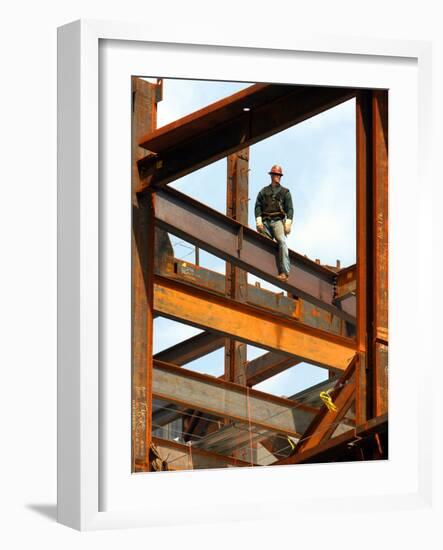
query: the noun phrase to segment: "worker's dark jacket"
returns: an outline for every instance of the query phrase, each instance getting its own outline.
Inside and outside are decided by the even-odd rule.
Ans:
[[[258,194],[255,205],[255,218],[261,216],[263,220],[267,219],[276,218],[284,219],[285,217],[291,220],[293,219],[293,205],[290,190],[280,185],[274,187],[270,184],[267,186],[262,188]]]

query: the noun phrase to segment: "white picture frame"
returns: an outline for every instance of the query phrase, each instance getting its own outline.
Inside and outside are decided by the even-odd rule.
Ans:
[[[198,521],[221,521],[284,517],[295,507],[302,514],[327,512],[332,505],[340,515],[359,506],[361,510],[430,507],[432,489],[430,411],[425,405],[425,387],[432,387],[432,364],[429,351],[420,350],[422,367],[419,384],[410,377],[414,360],[418,357],[418,343],[412,343],[406,354],[397,343],[414,335],[418,342],[426,337],[425,328],[417,322],[423,303],[409,303],[407,310],[412,320],[402,324],[403,299],[411,292],[398,277],[399,268],[409,260],[399,244],[404,237],[426,236],[430,226],[426,214],[431,197],[428,155],[432,113],[429,93],[431,77],[431,44],[424,42],[369,40],[347,37],[299,36],[295,38],[269,36],[255,43],[232,39],[222,41],[201,36],[190,37],[176,31],[169,35],[136,24],[96,21],[78,21],[60,28],[58,38],[59,127],[58,150],[58,266],[59,288],[58,321],[58,521],[80,530],[177,524]],[[399,208],[390,235],[391,290],[390,314],[393,327],[390,375],[390,460],[385,463],[333,464],[274,468],[221,471],[181,472],[160,475],[120,473],[126,458],[105,464],[103,449],[108,449],[109,398],[118,395],[121,409],[127,397],[118,377],[103,388],[103,356],[110,357],[100,347],[104,305],[109,291],[109,281],[102,287],[103,267],[110,265],[104,256],[102,232],[110,228],[100,224],[99,213],[106,209],[106,217],[117,215],[123,229],[128,220],[118,204],[129,210],[129,187],[103,198],[100,189],[100,162],[103,144],[100,140],[100,105],[99,83],[104,65],[116,67],[116,75],[142,74],[160,76],[269,81],[271,62],[275,74],[281,75],[285,65],[295,63],[303,75],[303,83],[373,87],[402,86],[395,82],[395,71],[418,83],[418,94],[411,92],[418,121],[410,120],[411,136],[400,136],[398,124],[403,110],[389,112],[393,123],[390,139],[394,141],[390,156],[390,180],[404,182],[403,193],[390,192],[391,207]],[[121,172],[130,186],[130,145],[118,161]],[[422,284],[426,273],[410,265],[408,285]],[[119,433],[112,455],[125,447],[125,421],[114,429]],[[407,422],[410,454],[404,454],[401,418]],[[114,340],[114,351],[131,361],[124,343]],[[130,119],[116,127],[124,145]],[[420,248],[420,264],[428,262],[431,252],[428,247]],[[105,40],[116,45],[113,53],[99,51]],[[421,194],[413,200],[410,192],[417,183],[417,168]],[[156,503],[142,503],[148,488]],[[411,164],[401,167],[400,156],[406,152]],[[199,58],[197,68],[190,74],[191,57]],[[413,207],[419,214],[413,222],[407,216]],[[117,285],[128,276],[124,271],[117,274]],[[121,314],[127,335],[127,308]],[[247,54],[251,60],[246,68],[241,62]],[[127,254],[127,241],[117,253]],[[174,65],[170,52],[181,59]],[[234,503],[228,491],[237,490]],[[127,193],[127,203],[119,199]],[[285,82],[295,83],[293,75]],[[111,101],[120,101],[118,94]]]

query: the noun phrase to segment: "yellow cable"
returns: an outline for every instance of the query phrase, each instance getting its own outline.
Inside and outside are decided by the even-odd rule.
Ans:
[[[329,410],[335,412],[338,410],[336,406],[333,402],[331,396],[330,398],[329,392],[333,389],[324,392],[321,392],[319,395],[323,402]]]

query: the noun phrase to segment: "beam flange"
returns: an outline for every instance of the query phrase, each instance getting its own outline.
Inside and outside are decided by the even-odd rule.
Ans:
[[[343,102],[355,96],[355,91],[351,89],[307,86],[272,85],[254,85],[249,91],[244,91],[240,101],[234,96],[218,102],[220,109],[210,106],[173,123],[161,131],[156,132],[141,139],[140,145],[151,152],[138,163],[141,180],[138,192],[162,186],[211,163],[290,127]],[[257,99],[258,94],[264,97]],[[244,107],[250,109],[245,112]]]
[[[247,305],[236,302],[224,297],[213,295],[209,293],[157,275],[154,279],[154,309],[161,315],[202,328],[212,330],[265,349],[292,354],[308,362],[328,368],[345,370],[355,354],[355,344],[352,340],[303,325],[295,321],[285,320]]]
[[[247,388],[247,387],[165,363],[155,360],[153,376],[153,394],[155,398],[178,404],[224,418],[241,422],[247,425],[258,426],[274,432],[300,437],[300,433],[304,431],[318,410],[307,405]]]
[[[251,466],[251,462],[245,462],[239,459],[235,459],[212,452],[182,444],[177,442],[155,437],[152,438],[162,459],[166,461],[169,470],[188,470],[214,468],[237,467]]]
[[[208,332],[206,331],[190,338],[154,355],[154,359],[155,359],[167,362],[180,366],[191,362],[217,350],[224,346],[225,338],[219,334]]]
[[[332,271],[293,251],[289,252],[291,268],[288,280],[284,282],[277,280],[278,269],[276,262],[279,247],[274,241],[211,208],[172,188],[166,188],[156,192],[156,223],[163,229],[259,277],[263,278],[287,291],[312,303],[355,325],[355,317],[337,307],[334,303],[336,274]]]

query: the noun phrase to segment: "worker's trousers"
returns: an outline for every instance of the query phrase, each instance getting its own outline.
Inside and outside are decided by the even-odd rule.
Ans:
[[[282,220],[278,219],[265,219],[263,222],[264,230],[267,236],[277,241],[279,246],[278,259],[278,264],[279,274],[282,273],[289,275],[290,267],[288,248],[286,240],[286,236],[284,230],[284,224]]]

